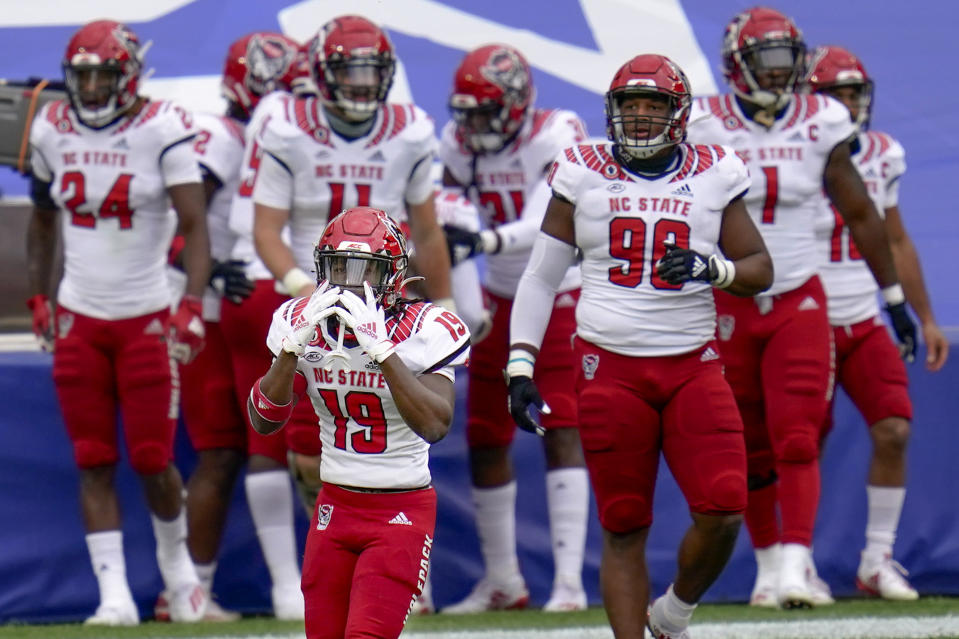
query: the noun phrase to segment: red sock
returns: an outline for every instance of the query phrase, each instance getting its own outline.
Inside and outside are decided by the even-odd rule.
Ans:
[[[780,541],[779,523],[776,510],[777,496],[777,484],[775,482],[758,489],[749,491],[747,507],[745,514],[745,520],[754,548],[764,548],[772,545]]]
[[[820,492],[820,476],[817,459],[807,463],[799,464],[780,463],[776,466],[779,477],[779,500],[783,531],[782,536],[782,543],[795,543],[811,546]]]

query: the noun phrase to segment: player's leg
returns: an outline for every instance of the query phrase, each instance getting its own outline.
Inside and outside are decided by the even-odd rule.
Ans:
[[[650,586],[645,558],[645,545],[652,518],[652,503],[660,451],[660,415],[641,396],[646,380],[641,378],[640,359],[620,356],[603,350],[577,339],[575,349],[577,361],[590,361],[589,369],[577,371],[578,415],[582,445],[603,531],[603,549],[600,571],[600,579],[603,602],[615,637],[643,637]]]
[[[108,350],[111,345],[101,330],[104,322],[77,315],[59,307],[56,320],[58,328],[53,359],[53,377],[63,419],[74,450],[74,458],[79,470],[80,503],[86,531],[86,542],[99,590],[99,605],[94,615],[87,619],[87,624],[108,625],[136,625],[139,621],[139,615],[127,581],[120,510],[114,486],[115,467],[119,457],[116,438],[116,406],[113,366]]]
[[[272,314],[287,298],[275,292],[273,279],[256,280],[254,292],[239,305],[225,300],[222,305],[221,326],[230,351],[237,397],[247,428],[249,458],[245,486],[248,504],[266,564],[272,580],[271,596],[275,615],[282,619],[303,619],[303,605],[294,524],[293,500],[287,464],[287,449],[284,435],[263,436],[252,430],[246,414],[246,402],[254,382],[269,369],[271,358],[265,344]]]
[[[708,346],[699,351],[673,358],[663,377],[677,381],[678,388],[663,411],[662,441],[663,455],[688,503],[693,521],[680,544],[676,577],[666,594],[655,601],[650,612],[650,626],[655,631],[678,637],[685,631],[697,603],[723,570],[733,550],[747,500],[746,457],[742,423],[731,391],[723,375],[720,363],[716,360],[701,361],[702,354],[713,346]]]
[[[183,416],[191,442],[197,454],[197,463],[186,485],[187,545],[201,582],[207,594],[211,593],[219,551],[234,485],[246,458],[246,426],[235,391],[229,353],[219,322],[206,322],[205,346],[191,363],[180,367]],[[204,619],[208,621],[231,621],[240,617],[237,613],[225,610],[211,600]]]
[[[467,438],[475,519],[485,571],[484,576],[465,599],[444,608],[440,612],[455,614],[479,612],[485,610],[525,607],[530,596],[520,571],[516,546],[515,523],[516,485],[509,456],[509,447],[513,438],[515,426],[507,409],[507,391],[502,375],[507,359],[510,300],[494,297],[495,311],[491,333],[473,353],[469,368],[469,382],[467,402]]]
[[[176,362],[170,358],[166,344],[155,334],[146,333],[145,328],[157,321],[162,322],[166,315],[165,311],[141,317],[113,322],[113,333],[117,346],[116,364],[118,393],[124,427],[124,434],[131,466],[138,475],[143,486],[154,530],[158,566],[169,594],[170,617],[174,621],[199,621],[205,613],[208,598],[200,583],[186,545],[187,532],[182,479],[173,461],[173,447],[178,409],[179,374]]]
[[[544,607],[544,611],[565,611],[586,609],[587,600],[582,581],[582,568],[588,521],[589,483],[579,437],[574,386],[576,362],[572,350],[571,337],[575,332],[575,303],[579,291],[558,294],[537,362],[534,378],[542,396],[552,410],[551,414],[542,416],[542,423],[547,430],[543,440],[546,462],[546,487],[554,565],[554,579],[551,595]]]
[[[908,379],[905,367],[883,323],[865,322],[852,327],[850,341],[852,345],[839,372],[839,380],[870,426],[872,449],[866,492],[868,508],[865,545],[857,574],[857,584],[862,590],[892,600],[915,600],[919,594],[906,580],[907,572],[891,558],[906,491],[906,449],[909,437],[912,408],[908,393]]]

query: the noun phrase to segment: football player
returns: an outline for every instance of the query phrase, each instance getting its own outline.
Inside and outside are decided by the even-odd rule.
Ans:
[[[142,481],[157,543],[157,560],[169,598],[169,615],[175,621],[197,621],[203,617],[208,599],[188,553],[181,477],[172,462],[180,380],[175,359],[187,364],[202,348],[205,333],[200,299],[210,276],[210,256],[201,179],[193,149],[196,132],[190,113],[167,101],[153,101],[138,94],[144,48],[130,28],[111,20],[98,20],[79,28],[68,44],[62,66],[69,100],[48,103],[33,123],[31,132],[33,212],[28,233],[28,260],[34,328],[40,338],[53,345],[53,376],[62,413],[80,472],[80,500],[87,532],[86,541],[100,593],[100,604],[87,624],[137,625],[138,612],[126,579],[120,512],[114,481],[118,452],[116,410],[121,412],[126,449],[132,466]],[[165,272],[167,249],[178,221],[182,232],[186,291],[173,314]],[[55,314],[50,306],[57,223],[62,231],[65,273],[59,284]]]
[[[306,635],[309,639],[362,636],[391,639],[399,636],[425,579],[434,535],[436,500],[428,465],[429,446],[445,436],[452,422],[454,398],[454,366],[466,364],[469,356],[469,331],[456,315],[442,307],[401,297],[408,260],[405,237],[397,225],[381,210],[356,206],[333,218],[314,247],[318,287],[310,295],[285,302],[274,315],[267,343],[276,358],[267,373],[255,383],[247,403],[252,423],[264,435],[283,427],[296,401],[309,397],[319,420],[323,451],[320,469],[323,484],[309,530],[303,566],[302,588],[306,602]]]
[[[866,542],[857,573],[857,585],[866,592],[892,600],[915,600],[919,595],[906,579],[907,572],[891,557],[905,494],[906,454],[912,411],[905,368],[880,316],[874,281],[843,220],[830,204],[825,201],[819,227],[821,267],[819,272],[828,298],[828,314],[836,350],[836,381],[842,385],[868,423],[873,449],[866,489],[868,508]],[[923,337],[927,347],[927,369],[938,372],[947,360],[949,345],[933,316],[915,247],[904,227],[898,205],[899,181],[905,170],[904,150],[898,142],[886,133],[868,130],[874,84],[858,57],[839,46],[819,47],[810,55],[806,81],[809,91],[829,95],[845,105],[859,130],[852,144],[852,161],[884,222],[906,299],[920,320]],[[831,409],[826,417],[825,435],[832,426]]]
[[[805,607],[832,602],[828,589],[816,579],[811,553],[812,533],[819,499],[818,436],[832,387],[832,345],[824,290],[817,274],[815,223],[823,187],[845,222],[881,289],[898,337],[910,352],[915,349],[915,327],[908,315],[882,222],[850,160],[849,142],[855,131],[845,108],[833,99],[818,95],[797,95],[795,91],[803,76],[805,46],[800,31],[791,19],[774,9],[758,7],[737,14],[726,27],[722,48],[723,72],[732,94],[698,99],[693,103],[689,139],[694,142],[726,144],[736,150],[749,166],[752,184],[745,198],[747,209],[763,236],[776,267],[773,287],[753,300],[716,292],[718,331],[726,372],[746,428],[750,490],[746,521],[756,553],[758,572],[750,603],[761,606]]]
[[[772,262],[742,200],[750,182],[746,166],[729,146],[684,144],[691,100],[689,83],[679,67],[663,55],[639,55],[618,69],[606,94],[607,134],[612,143],[577,145],[560,152],[548,174],[552,194],[532,255],[519,283],[510,321],[510,350],[507,368],[510,413],[521,427],[530,431],[539,427],[528,411],[531,405],[546,413],[552,408],[538,391],[534,376],[552,302],[569,267],[582,255],[582,292],[576,315],[575,376],[579,431],[603,531],[601,593],[615,638],[642,637],[646,624],[656,639],[688,639],[687,627],[696,604],[723,569],[734,546],[746,504],[745,447],[734,397],[723,375],[715,337],[714,288],[747,297],[767,289],[772,282]],[[692,523],[679,546],[678,570],[668,590],[647,609],[650,588],[645,553],[660,452],[688,502]]]
[[[475,519],[486,573],[466,598],[443,609],[443,613],[470,613],[499,608],[522,608],[530,598],[518,564],[515,533],[515,510],[517,487],[508,453],[516,428],[506,409],[506,390],[501,376],[507,360],[509,315],[518,282],[529,257],[549,196],[544,173],[558,152],[584,140],[587,134],[579,117],[571,111],[534,108],[535,93],[528,63],[520,52],[508,45],[492,44],[473,50],[464,57],[456,71],[449,105],[453,118],[443,129],[440,148],[444,187],[464,199],[464,205],[478,207],[485,229],[452,224],[444,226],[454,264],[485,253],[485,291],[493,312],[491,332],[472,359],[469,372],[467,435]],[[537,381],[553,412],[544,419],[547,499],[555,570],[552,592],[544,611],[584,610],[587,602],[581,578],[588,510],[588,481],[579,442],[573,395],[574,365],[570,339],[575,329],[575,309],[580,287],[580,270],[573,265],[565,277],[553,306],[542,355],[538,361]]]

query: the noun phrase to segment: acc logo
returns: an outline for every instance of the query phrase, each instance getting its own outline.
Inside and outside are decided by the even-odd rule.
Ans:
[[[626,189],[625,185],[617,182],[617,183],[610,184],[607,188],[607,190],[614,193],[618,193],[623,191]]]
[[[309,362],[318,362],[324,358],[322,354],[316,351],[310,351],[303,355],[304,359]]]
[[[734,330],[735,324],[735,320],[734,316],[728,315],[720,315],[717,317],[718,335],[721,341],[729,341]]]
[[[329,525],[334,507],[333,505],[325,504],[321,504],[317,511],[317,519],[316,530],[321,531],[326,529]]]
[[[599,365],[599,355],[595,354],[585,354],[582,359],[582,363],[583,373],[586,380],[593,380]]]

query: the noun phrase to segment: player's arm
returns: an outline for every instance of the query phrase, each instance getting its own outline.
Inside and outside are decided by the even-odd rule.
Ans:
[[[294,389],[298,359],[297,354],[281,350],[266,374],[254,384],[247,402],[247,409],[252,427],[260,434],[269,435],[279,430],[285,424],[292,412],[295,394]]]
[[[167,188],[173,208],[177,212],[179,229],[185,242],[182,253],[183,267],[187,275],[186,294],[201,297],[210,277],[211,265],[210,249],[207,225],[204,187],[198,181],[173,185]]]
[[[414,375],[399,356],[394,354],[384,360],[380,365],[380,369],[389,387],[395,403],[405,423],[424,440],[433,444],[446,436],[452,422],[455,397],[454,384],[447,378],[438,374]]]
[[[426,279],[424,285],[427,294],[431,300],[445,306],[447,301],[451,299],[450,274],[451,265],[445,236],[437,220],[434,199],[432,192],[424,201],[417,204],[407,202],[412,240],[415,248],[415,257],[418,269]]]
[[[949,343],[943,334],[936,321],[932,310],[915,246],[904,226],[898,206],[892,206],[885,209],[885,224],[896,269],[900,277],[906,299],[915,312],[920,322],[924,340],[927,347],[926,367],[932,371],[941,370],[948,356]]]
[[[47,351],[52,350],[53,340],[51,295],[53,264],[56,251],[57,223],[57,208],[50,195],[51,183],[39,179],[34,175],[31,180],[31,196],[34,204],[27,232],[27,268],[30,297],[26,302],[32,313],[32,328],[42,349]]]
[[[719,246],[726,258],[731,261],[734,269],[731,281],[725,288],[728,292],[742,296],[752,296],[768,289],[773,283],[773,264],[761,235],[749,215],[742,198],[739,197],[730,202],[724,210],[720,229]]]

